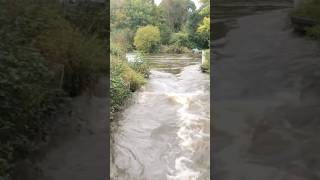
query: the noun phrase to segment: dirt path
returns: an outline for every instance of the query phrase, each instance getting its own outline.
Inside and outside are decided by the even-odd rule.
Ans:
[[[42,172],[42,176],[38,180],[106,180],[109,175],[107,169],[108,157],[107,141],[108,143],[107,132],[107,110],[108,112],[106,95],[107,91],[106,86],[106,79],[104,78],[100,80],[100,81],[94,91],[92,97],[85,95],[76,98],[72,100],[72,114],[66,119],[67,123],[56,132],[50,145],[44,153],[42,159],[38,164],[38,166]]]
[[[214,121],[215,130],[214,135],[214,165],[215,169],[214,176],[216,180],[224,179],[231,180],[287,180],[312,178],[309,170],[315,167],[309,164],[310,158],[302,158],[303,153],[307,153],[306,149],[301,149],[301,140],[294,133],[294,123],[301,122],[301,117],[305,117],[311,112],[307,112],[305,107],[306,103],[301,101],[302,86],[301,79],[314,63],[319,64],[319,47],[317,43],[298,36],[293,33],[289,23],[288,10],[277,10],[264,13],[237,18],[237,27],[229,31],[225,38],[217,40],[213,46],[213,51],[216,53],[212,75],[213,86]],[[313,113],[318,112],[314,109]]]

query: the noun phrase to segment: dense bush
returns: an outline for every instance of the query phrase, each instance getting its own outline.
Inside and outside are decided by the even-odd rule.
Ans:
[[[152,52],[156,52],[159,50],[160,46],[160,33],[159,28],[154,26],[149,25],[147,26],[141,27],[138,29],[134,38],[134,44],[137,49],[143,52],[152,53]]]
[[[208,17],[204,17],[204,18],[200,24],[197,30],[198,34],[199,33],[207,39],[209,45],[210,37],[210,18]]]
[[[189,47],[190,45],[189,39],[188,38],[188,34],[181,32],[176,33],[172,34],[170,41],[170,44],[172,44],[176,46],[177,47]]]
[[[59,82],[55,77],[56,73],[53,66],[45,62],[40,53],[21,49],[16,52],[5,51],[2,48],[0,58],[0,110],[1,114],[0,119],[0,179],[10,173],[11,168],[17,160],[25,158],[30,153],[38,148],[37,144],[45,139],[50,131],[50,126],[54,123],[50,120],[50,116],[59,109],[60,105],[64,102],[62,90],[58,86]]]
[[[98,2],[93,2],[90,0],[83,0],[78,2],[76,6],[69,6],[65,7],[65,11],[64,13],[67,20],[73,25],[79,29],[82,33],[87,34],[95,34],[100,38],[105,38],[105,36],[107,32],[106,23],[105,23],[108,13],[107,15],[108,11],[105,8],[105,6]]]
[[[53,116],[61,107],[64,103],[68,93],[74,95],[79,93],[89,85],[99,72],[105,71],[105,49],[101,40],[92,34],[83,34],[81,30],[67,20],[63,15],[63,11],[59,4],[54,0],[16,0],[14,1],[0,1],[0,39],[0,125],[0,179],[6,178],[10,179],[9,175],[16,162],[25,158],[37,149],[40,142],[46,141],[54,123]]]
[[[316,25],[316,26],[306,28],[306,35],[312,38],[316,39],[320,39],[320,25]]]
[[[111,86],[110,90],[111,96],[111,113],[113,113],[120,110],[120,109],[125,102],[131,94],[131,92],[133,92],[139,89],[145,82],[144,75],[138,72],[131,68],[129,64],[123,59],[113,56],[111,56]],[[137,64],[135,68],[139,68]]]
[[[170,40],[171,34],[172,33],[170,28],[169,26],[165,24],[161,24],[159,28],[160,30],[161,44],[169,44]]]
[[[8,2],[1,4],[5,8],[1,8],[1,25],[2,29],[1,33],[2,41],[6,43],[7,46],[15,47],[24,46],[27,44],[31,44],[35,48],[45,57],[45,60],[63,65],[65,73],[63,87],[70,95],[76,95],[80,93],[89,85],[88,82],[92,82],[92,78],[103,68],[107,69],[105,57],[105,49],[103,44],[103,40],[98,39],[92,34],[84,34],[63,17],[63,12],[60,6],[53,1],[44,1],[38,0],[37,3],[32,3],[33,0],[18,0],[10,3]]]
[[[111,31],[110,40],[111,44],[110,42],[111,47],[112,45],[115,49],[115,47],[120,50],[124,52],[123,53],[128,51],[132,49],[130,41],[131,41],[131,38],[135,35],[131,35],[132,31],[126,28],[127,29],[123,29]]]
[[[148,78],[150,74],[150,66],[149,62],[145,59],[144,60],[143,55],[142,53],[138,53],[136,56],[134,61],[133,62],[129,62],[129,66],[135,71],[141,74],[146,78]]]
[[[50,30],[41,35],[39,43],[39,48],[48,61],[58,63],[63,65],[65,72],[63,88],[72,96],[78,95],[83,90],[90,85],[90,82],[94,82],[97,72],[102,72],[107,69],[105,58],[103,42],[95,37],[93,36],[84,36],[79,32],[71,28],[66,29],[56,30]]]
[[[127,89],[127,85],[124,80],[120,75],[115,75],[111,74],[111,84],[110,88],[111,104],[111,114],[119,110],[124,103],[126,99],[130,96],[130,91],[128,87]]]

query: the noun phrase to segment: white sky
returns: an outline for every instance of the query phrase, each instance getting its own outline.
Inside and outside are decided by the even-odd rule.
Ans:
[[[201,4],[199,0],[192,0],[195,4],[197,9],[201,6]],[[155,4],[159,5],[160,4],[162,0],[155,0]]]

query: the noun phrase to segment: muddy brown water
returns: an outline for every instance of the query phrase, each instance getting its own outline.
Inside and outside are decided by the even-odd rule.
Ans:
[[[145,86],[138,92],[134,96],[131,103],[112,124],[111,147],[111,179],[116,180],[183,180],[209,179],[210,173],[209,165],[210,153],[210,120],[209,116],[210,112],[210,84],[209,75],[201,72],[200,67],[201,59],[192,57],[187,55],[156,54],[158,55],[147,56],[152,68],[150,78]]]
[[[222,22],[227,28],[212,44],[213,62],[211,77],[212,87],[212,98],[214,113],[213,151],[214,179],[219,180],[268,180],[319,179],[320,158],[317,152],[320,148],[319,137],[320,98],[319,93],[319,76],[317,72],[320,65],[320,48],[319,43],[296,34],[291,27],[288,14],[292,5],[291,1],[264,1],[241,1],[248,6],[244,9],[241,4],[224,2],[225,6],[218,6],[216,23]],[[237,8],[246,13],[234,13],[225,9]],[[288,5],[283,7],[283,3]]]

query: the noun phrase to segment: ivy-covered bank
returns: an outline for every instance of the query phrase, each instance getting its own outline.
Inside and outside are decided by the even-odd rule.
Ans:
[[[0,8],[0,113],[0,180],[10,180],[12,171],[15,167],[16,163],[26,158],[38,149],[40,144],[47,141],[55,121],[54,115],[68,105],[68,97],[77,96],[89,87],[101,73],[105,74],[107,70],[103,37],[104,30],[100,25],[104,18],[105,10],[104,5],[85,3],[81,3],[77,6],[61,6],[60,1],[52,0],[0,0]],[[87,12],[97,12],[90,14]]]

